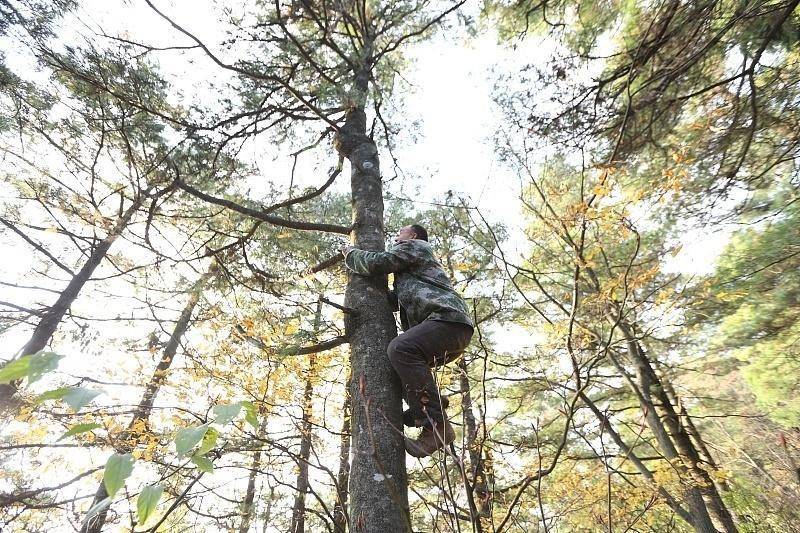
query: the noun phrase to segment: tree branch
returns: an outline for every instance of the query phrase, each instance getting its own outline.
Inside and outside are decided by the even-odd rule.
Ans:
[[[215,197],[201,191],[183,182],[180,178],[176,178],[175,182],[177,186],[186,192],[203,200],[209,203],[222,206],[237,212],[269,223],[278,226],[302,230],[312,230],[349,235],[351,228],[335,224],[315,223],[289,220],[269,214],[269,210],[257,209],[246,207],[229,200]],[[289,205],[286,201],[280,205]]]

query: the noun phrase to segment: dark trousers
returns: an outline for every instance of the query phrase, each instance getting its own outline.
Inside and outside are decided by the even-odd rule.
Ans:
[[[458,357],[467,348],[473,333],[473,328],[466,324],[433,320],[426,320],[402,333],[390,342],[387,352],[390,362],[400,378],[402,384],[404,397],[409,406],[415,425],[424,426],[429,424],[429,419],[439,423],[443,422],[444,416],[440,396],[430,368],[443,365]]]

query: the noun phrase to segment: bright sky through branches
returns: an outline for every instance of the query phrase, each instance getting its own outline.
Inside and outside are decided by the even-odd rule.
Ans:
[[[78,530],[93,503],[111,502],[105,530],[161,529],[303,531],[352,529],[393,533],[408,508],[411,531],[668,530],[741,531],[724,523],[781,514],[770,533],[797,522],[795,480],[800,451],[797,384],[798,286],[797,192],[800,56],[799,0],[719,3],[417,0],[318,3],[311,0],[86,0],[39,32],[52,0],[0,0],[0,59],[0,249],[0,338],[6,347],[0,367],[0,397],[0,530]],[[370,250],[412,221],[430,228],[435,253],[476,323],[472,342],[457,361],[435,368],[436,388],[398,380],[394,321],[384,279],[347,274],[340,254],[349,239]],[[404,454],[400,409],[426,390],[448,398],[455,456],[413,461]],[[407,288],[419,258],[385,267],[385,256],[365,253],[387,277],[401,307],[432,298],[425,287]],[[163,495],[150,522],[135,517],[136,499],[148,489]]]

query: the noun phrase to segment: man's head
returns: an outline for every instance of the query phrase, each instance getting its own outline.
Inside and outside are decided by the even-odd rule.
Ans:
[[[413,224],[402,228],[398,231],[395,237],[395,242],[406,240],[416,239],[428,241],[428,237],[427,230],[419,224]]]

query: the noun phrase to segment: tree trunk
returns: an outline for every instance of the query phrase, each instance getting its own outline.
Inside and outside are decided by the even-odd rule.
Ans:
[[[128,224],[135,213],[141,207],[150,189],[139,193],[129,208],[125,211],[105,237],[92,250],[87,260],[61,293],[55,303],[45,312],[43,317],[35,328],[30,339],[18,353],[19,356],[29,355],[40,351],[46,347],[64,316],[96,269],[106,256],[110,248]],[[0,384],[0,412],[11,408],[12,398],[17,389],[15,384]]]
[[[313,391],[313,385],[311,381],[311,374],[306,381],[304,393],[304,406],[301,425],[301,442],[298,460],[298,472],[296,484],[296,493],[293,507],[291,533],[305,533],[305,498],[309,488],[308,467],[308,462],[310,455],[311,446],[312,428],[311,423]],[[314,353],[309,358],[315,359]],[[309,365],[313,368],[314,364],[313,362]]]
[[[264,521],[262,531],[262,533],[267,533],[272,514],[272,509],[274,501],[274,497],[275,489],[272,485],[267,501],[267,506],[264,515]]]
[[[305,533],[305,498],[309,488],[308,467],[308,461],[310,457],[312,433],[313,395],[314,382],[316,375],[316,354],[312,353],[309,356],[309,365],[303,397],[303,406],[301,426],[301,443],[298,464],[299,468],[296,485],[296,492],[292,515],[291,533]],[[323,296],[320,295],[317,304],[314,321],[313,331],[315,342],[319,331]]]
[[[619,320],[618,326],[625,338],[628,349],[628,356],[634,366],[638,383],[638,396],[648,425],[655,436],[661,452],[665,458],[673,462],[678,471],[689,475],[691,485],[687,490],[687,501],[693,516],[692,526],[699,532],[716,532],[718,527],[727,533],[736,533],[737,529],[730,513],[719,494],[708,472],[700,466],[701,458],[689,436],[683,428],[666,392],[663,383],[652,367],[640,344],[633,334],[629,325]]]
[[[470,459],[470,480],[473,484],[473,497],[476,501],[476,506],[479,516],[486,517],[490,516],[491,502],[491,494],[488,488],[482,453],[482,446],[477,437],[478,427],[472,404],[471,393],[466,361],[464,356],[457,363],[459,370],[459,380],[465,436],[465,443]]]
[[[684,405],[681,399],[676,392],[670,381],[666,376],[662,376],[661,379],[666,393],[672,405],[679,413],[679,422],[682,428],[689,437],[692,444],[696,447],[698,455],[701,461],[707,464],[714,470],[719,468],[695,424]],[[723,480],[721,481],[714,480],[715,485],[720,493],[731,490],[729,484]]]
[[[647,481],[655,484],[655,479],[652,473],[634,451],[622,438],[622,437],[611,424],[611,422],[608,418],[584,392],[578,392],[581,399],[595,415],[606,433],[608,433],[624,455]],[[658,486],[658,493],[675,512],[688,523],[691,524],[693,519],[691,514],[685,510],[675,498],[662,487]]]
[[[43,349],[49,342],[63,317],[74,301],[85,284],[105,257],[110,248],[128,224],[135,213],[141,206],[146,197],[146,191],[139,194],[131,205],[117,221],[105,238],[100,241],[92,251],[88,259],[62,292],[57,300],[47,311],[42,319],[36,327],[30,339],[22,349],[20,355],[26,355],[35,353]]]
[[[350,475],[350,529],[356,533],[376,533],[407,532],[410,528],[402,419],[400,383],[389,362],[386,351],[389,342],[397,333],[394,319],[387,295],[387,276],[361,276],[349,274],[345,297],[345,306],[356,310],[356,314],[346,315],[346,327],[351,348],[352,445],[353,457]],[[361,68],[355,74],[353,91],[356,101],[347,114],[346,120],[337,137],[337,147],[341,155],[349,160],[351,168],[351,191],[353,222],[352,240],[357,247],[368,250],[384,250],[382,185],[376,144],[366,134],[366,116],[364,110],[368,88],[371,59],[371,44],[366,41]]]
[[[248,483],[244,501],[242,503],[242,521],[239,528],[239,533],[248,533],[250,525],[255,515],[256,506],[254,505],[255,499],[255,488],[256,482],[262,463],[262,451],[259,449],[253,453],[253,459],[248,479]],[[263,442],[266,437],[267,424],[269,419],[266,407],[268,399],[271,397],[273,382],[271,378],[271,373],[266,376],[267,385],[259,409],[259,415],[263,416],[257,430],[256,437],[256,442]],[[264,530],[266,530],[269,522],[274,491],[274,487],[272,487],[269,496],[265,519]]]
[[[171,335],[164,349],[162,358],[156,366],[131,420],[126,429],[119,437],[118,452],[128,453],[135,447],[130,441],[135,438],[136,426],[142,422],[147,423],[151,414],[155,398],[165,380],[166,374],[171,366],[181,341],[189,327],[192,314],[206,285],[216,273],[218,268],[216,262],[212,261],[211,267],[194,284],[190,290],[189,298],[184,307],[174,327]],[[104,525],[107,514],[107,508],[85,524],[81,533],[99,533]],[[102,480],[97,489],[92,506],[105,499],[108,495]]]
[[[248,484],[244,501],[242,503],[242,521],[238,530],[241,533],[248,533],[255,510],[254,502],[255,498],[255,487],[256,481],[261,465],[261,449],[256,449],[253,454],[253,459],[248,479]],[[259,439],[265,437],[268,417],[264,416],[259,425],[257,433]]]
[[[334,528],[337,533],[345,533],[346,527],[348,492],[348,486],[350,463],[351,401],[351,397],[349,392],[350,382],[350,377],[348,376],[345,392],[345,397],[342,409],[343,416],[340,445],[339,460],[339,467],[337,477],[337,501],[334,507]]]

